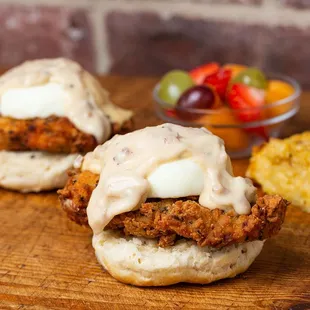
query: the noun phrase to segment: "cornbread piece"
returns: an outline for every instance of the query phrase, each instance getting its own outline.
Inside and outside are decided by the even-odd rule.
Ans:
[[[271,139],[270,142],[259,147],[255,148],[246,175],[262,186],[263,191],[269,194],[273,194],[277,193],[286,199],[292,202],[292,204],[301,208],[306,212],[310,212],[310,132],[303,132],[305,133],[294,135],[284,140],[276,139]]]
[[[284,220],[286,209],[288,203],[278,195],[271,196],[267,195],[258,199],[256,204],[252,207],[250,215],[238,215],[234,212],[225,212],[219,209],[210,210],[198,204],[198,197],[189,197],[174,199],[150,199],[145,203],[141,205],[140,209],[115,216],[106,228],[114,230],[121,230],[127,235],[158,239],[160,247],[172,246],[176,239],[182,237],[196,241],[199,246],[210,246],[219,248],[236,243],[242,243],[246,241],[263,240],[277,234]],[[73,170],[65,188],[59,191],[61,203],[69,218],[78,223],[87,225],[87,216],[86,211],[92,192],[98,184],[99,176],[88,171],[79,172],[78,170]]]

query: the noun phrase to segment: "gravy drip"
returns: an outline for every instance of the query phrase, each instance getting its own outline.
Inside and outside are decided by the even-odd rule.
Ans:
[[[122,124],[126,120],[132,116],[131,111],[124,110],[112,104],[109,99],[108,93],[103,89],[98,81],[78,64],[70,60],[61,58],[55,59],[45,59],[28,61],[8,71],[0,77],[0,99],[6,91],[16,88],[25,88],[42,85],[49,83],[57,83],[61,85],[68,96],[65,103],[65,115],[78,129],[95,137],[98,143],[102,143],[108,139],[111,134],[111,122]]]
[[[222,140],[203,128],[187,128],[172,124],[166,124],[155,127],[148,127],[122,136],[118,135],[85,156],[82,166],[82,170],[88,170],[101,176],[98,185],[92,194],[87,210],[89,223],[95,234],[99,234],[115,215],[134,210],[147,199],[149,190],[147,176],[157,167],[161,164],[189,157],[200,165],[204,173],[204,186],[199,198],[199,203],[203,206],[211,209],[218,208],[225,210],[233,209],[239,214],[248,214],[251,208],[250,203],[255,199],[256,190],[249,179],[233,176],[230,159],[227,154]]]

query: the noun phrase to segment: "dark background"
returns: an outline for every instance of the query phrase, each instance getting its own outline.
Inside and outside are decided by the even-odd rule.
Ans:
[[[203,63],[216,60],[222,63],[231,62],[257,66],[267,71],[284,73],[292,76],[302,83],[304,88],[310,89],[310,0],[142,0],[22,0],[6,1],[0,0],[0,67],[7,67],[15,65],[27,59],[63,56],[74,59],[93,72],[132,75],[160,75],[173,68],[188,69]]]

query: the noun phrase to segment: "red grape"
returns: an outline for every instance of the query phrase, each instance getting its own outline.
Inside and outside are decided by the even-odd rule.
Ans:
[[[213,89],[205,85],[199,85],[191,88],[184,92],[179,99],[176,107],[178,114],[181,118],[190,119],[194,119],[201,116],[198,112],[195,116],[195,113],[188,111],[184,111],[187,109],[209,109],[216,108],[217,103],[217,99]]]

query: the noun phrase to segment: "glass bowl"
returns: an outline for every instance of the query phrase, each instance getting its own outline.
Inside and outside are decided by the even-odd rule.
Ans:
[[[277,74],[267,74],[268,79],[283,81],[291,85],[294,89],[294,93],[288,97],[265,105],[258,108],[253,108],[234,110],[226,106],[219,109],[186,109],[177,107],[173,109],[158,97],[159,84],[156,85],[153,91],[153,96],[155,103],[155,110],[157,114],[163,121],[191,127],[204,127],[224,140],[227,152],[231,158],[239,158],[248,157],[251,153],[253,146],[258,145],[266,141],[271,137],[279,137],[284,127],[289,121],[299,110],[300,102],[301,89],[297,81],[289,77]],[[254,113],[259,116],[259,120],[254,121],[242,122],[238,121],[238,116],[241,112],[245,115]]]

